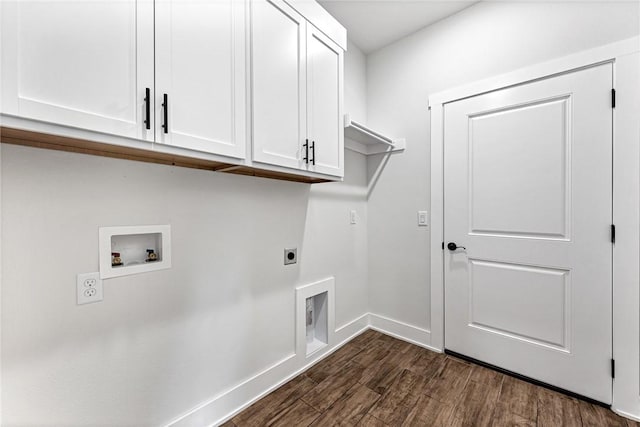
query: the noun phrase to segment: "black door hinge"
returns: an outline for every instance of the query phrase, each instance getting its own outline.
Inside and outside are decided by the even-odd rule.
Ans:
[[[615,243],[616,237],[616,232],[615,225],[613,224],[611,224],[611,243]]]
[[[444,242],[442,242],[442,250],[444,250]]]
[[[615,360],[613,359],[611,359],[611,375],[615,380]]]
[[[611,89],[611,102],[612,108],[615,108],[616,106],[616,91],[615,89]]]

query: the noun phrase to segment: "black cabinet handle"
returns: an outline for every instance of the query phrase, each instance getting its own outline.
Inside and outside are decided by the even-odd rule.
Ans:
[[[150,88],[146,88],[145,91],[145,99],[144,97],[145,105],[145,119],[144,121],[146,129],[149,130],[150,128]]]
[[[450,251],[454,251],[458,249],[462,249],[466,250],[466,247],[461,246],[457,246],[457,244],[453,242],[449,242],[447,245],[447,247]]]
[[[311,160],[312,165],[315,165],[315,157],[316,159],[315,150],[315,141],[312,141],[311,149],[312,151],[312,156],[313,156]]]
[[[309,143],[307,138],[305,141],[305,145],[304,143],[303,146],[305,149],[305,156],[303,159],[307,165],[309,162]]]
[[[167,134],[168,132],[168,95],[164,93],[163,98],[163,103],[162,105],[163,109],[164,121],[162,126],[164,130],[164,133]]]

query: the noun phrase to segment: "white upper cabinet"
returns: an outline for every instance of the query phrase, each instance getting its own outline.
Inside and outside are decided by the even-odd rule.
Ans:
[[[244,158],[246,149],[246,22],[247,2],[240,0],[157,0],[155,6],[156,91],[155,101],[157,142],[189,149],[239,158]]]
[[[314,172],[332,175],[343,176],[344,166],[344,129],[342,123],[343,111],[343,62],[344,52],[341,48],[313,26],[308,23],[307,40],[307,122],[308,136],[311,146],[311,160],[309,164],[309,170]]]
[[[2,113],[32,119],[140,139],[153,139],[153,117],[149,117],[148,129],[145,103],[146,89],[153,90],[153,3],[148,1],[9,1],[2,1],[2,46]]]
[[[343,177],[344,148],[342,119],[343,89],[343,49],[308,22],[286,3],[278,0],[253,0],[252,5],[252,63],[253,161],[340,177]]]
[[[306,26],[304,19],[289,6],[280,0],[256,0],[251,3],[252,32],[252,111],[253,157],[255,161],[292,168],[300,168],[304,165],[300,150],[301,146],[306,134],[306,117],[304,107],[306,100]]]
[[[91,141],[242,166],[323,179],[342,178],[344,170],[343,111],[343,61],[347,31],[314,0],[128,0],[106,1],[58,0],[0,0],[1,70],[0,112],[13,127]]]

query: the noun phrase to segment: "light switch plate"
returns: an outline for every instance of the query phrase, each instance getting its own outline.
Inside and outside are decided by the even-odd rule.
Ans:
[[[418,211],[418,226],[428,226],[428,212],[426,211]]]

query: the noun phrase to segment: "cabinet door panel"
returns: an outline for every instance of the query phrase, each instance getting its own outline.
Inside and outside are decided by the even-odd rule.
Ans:
[[[256,0],[252,2],[252,35],[253,143],[253,157],[255,161],[299,169],[303,165],[300,153],[301,142],[306,134],[306,117],[304,107],[306,102],[305,63],[305,20],[282,1]]]
[[[246,142],[246,75],[245,38],[246,2],[242,0],[158,0],[156,4],[156,74],[157,142],[195,150],[240,158],[245,158]],[[165,92],[168,96],[168,133],[162,128],[164,117],[162,103]]]
[[[136,0],[87,2],[77,1],[36,2],[30,1],[7,1],[2,3],[2,113],[97,131],[137,138],[153,139],[153,128],[147,131],[145,125],[145,88],[153,88],[153,2]]]
[[[343,166],[344,146],[343,142],[344,130],[342,125],[343,61],[343,50],[339,47],[313,26],[308,25],[307,44],[307,118],[309,139],[313,142],[315,155],[314,164],[309,166],[309,170],[320,173],[343,176]]]

